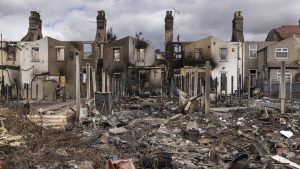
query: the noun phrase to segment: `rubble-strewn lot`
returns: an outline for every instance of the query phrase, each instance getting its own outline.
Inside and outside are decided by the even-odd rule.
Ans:
[[[145,99],[134,98],[118,102],[115,106],[112,115],[95,115],[83,121],[83,126],[73,123],[67,126],[66,131],[50,129],[44,129],[32,123],[19,113],[5,108],[1,108],[0,117],[6,118],[4,122],[5,128],[1,128],[0,151],[0,157],[5,168],[79,168],[83,169],[96,168],[105,169],[106,159],[132,159],[135,168],[151,168],[155,169],[180,168],[188,169],[199,168],[230,168],[234,169],[259,168],[269,169],[276,168],[293,168],[288,162],[278,162],[278,156],[283,157],[295,163],[294,169],[300,164],[300,133],[299,114],[281,114],[272,108],[260,108],[256,107],[250,108],[226,109],[217,109],[208,114],[204,114],[196,110],[188,114],[183,114],[183,109],[175,100]]]

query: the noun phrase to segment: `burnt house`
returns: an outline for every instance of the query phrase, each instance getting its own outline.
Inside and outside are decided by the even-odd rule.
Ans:
[[[103,60],[103,68],[106,78],[103,78],[102,84],[104,84],[105,92],[111,92],[115,98],[124,97],[125,95],[156,96],[161,96],[162,92],[162,81],[164,73],[165,68],[163,64],[157,64],[155,50],[154,46],[148,43],[137,38],[128,36],[121,39],[108,43],[105,47],[105,54]]]
[[[1,49],[4,61],[1,66],[1,72],[3,79],[1,75],[2,86],[8,86],[9,96],[12,98],[43,100],[50,100],[71,98],[75,98],[75,58],[77,54],[80,58],[81,88],[82,97],[92,97],[97,88],[95,80],[98,60],[101,52],[101,44],[106,40],[101,37],[95,39],[100,39],[100,41],[62,41],[49,37],[43,37],[42,32],[42,21],[39,13],[32,10],[29,19],[29,27],[28,32],[20,42],[6,42],[1,44]],[[97,32],[101,31],[102,35],[105,27],[101,27]],[[102,11],[97,14],[103,16]]]

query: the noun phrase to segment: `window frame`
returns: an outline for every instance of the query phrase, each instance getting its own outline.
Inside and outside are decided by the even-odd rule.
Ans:
[[[174,43],[173,46],[173,51],[174,55],[173,58],[176,59],[182,59],[183,58],[182,53],[183,49],[182,51],[182,45],[177,43]]]
[[[196,61],[201,60],[200,53],[200,48],[195,48],[194,56],[195,60]]]
[[[39,48],[40,50],[39,46],[32,46],[31,49],[30,53],[31,51],[31,62],[39,62],[40,60],[40,52]],[[36,51],[38,55],[37,54],[37,58],[33,59],[33,50],[35,49],[39,49]]]
[[[83,55],[84,57],[82,58],[87,59],[92,59],[93,53],[93,44],[91,43],[83,43]],[[86,51],[87,48],[84,46],[89,45],[90,49],[91,50]]]
[[[255,43],[250,43],[249,46],[249,59],[256,59],[257,57],[257,44]],[[252,52],[255,51],[255,57],[252,57],[251,52]],[[251,48],[251,45],[255,45],[255,48]]]
[[[119,48],[115,47],[117,48],[113,48],[113,61],[116,62],[120,62],[121,60],[121,48]],[[119,55],[118,60],[115,55],[115,51],[119,50],[117,51],[119,51]]]
[[[251,73],[251,70],[255,70],[255,78],[256,76],[256,79],[258,74],[257,69],[249,69],[249,76],[254,75],[254,73]]]
[[[291,79],[291,70],[285,70],[285,79]],[[281,70],[277,70],[277,80],[280,80],[281,76]],[[289,78],[287,78],[287,75],[289,75]]]
[[[56,60],[59,61],[65,61],[65,53],[66,55],[65,50],[65,46],[57,46],[55,47],[56,51]],[[61,59],[58,58],[58,50],[63,50],[63,58]]]
[[[218,61],[223,62],[227,62],[228,60],[228,48],[224,47],[220,47],[219,50],[219,52],[220,60]],[[221,50],[223,50],[226,49],[226,59],[224,59],[226,60],[222,59]]]
[[[144,48],[140,48],[139,50],[138,48],[137,57],[137,61],[140,62],[144,62],[145,60],[145,49]],[[140,54],[143,53],[143,55]]]
[[[284,60],[288,59],[289,58],[288,53],[288,48],[275,48],[275,59]],[[280,52],[282,53],[286,53],[286,57],[278,57],[277,54],[278,53]],[[284,51],[285,50],[287,51]]]

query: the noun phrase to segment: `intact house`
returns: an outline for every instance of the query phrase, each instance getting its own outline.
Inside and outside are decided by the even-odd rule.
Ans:
[[[248,84],[250,84],[250,86],[251,89],[261,86],[262,84],[258,82],[258,77],[261,76],[262,73],[260,69],[259,68],[259,62],[263,61],[261,58],[261,56],[258,56],[258,51],[262,50],[262,49],[271,44],[276,43],[275,41],[271,41],[267,42],[263,41],[245,41],[243,45],[243,51],[244,55],[243,60],[243,68],[242,73],[244,78],[241,80],[243,81],[242,83],[244,87],[244,89],[248,89]],[[249,82],[249,77],[250,79],[250,83]]]
[[[164,64],[160,64],[156,55],[154,46],[146,42],[132,37],[128,36],[121,39],[108,43],[105,47],[105,52],[103,60],[104,77],[102,78],[102,82],[105,92],[111,92],[114,97],[118,98],[126,96],[138,95],[143,96],[161,96],[163,93],[162,81],[164,77],[165,68]]]
[[[280,27],[275,28],[271,30],[270,31],[267,36],[266,41],[280,41],[289,38],[294,35],[296,35],[300,36],[300,21],[299,19],[298,25],[283,25]]]
[[[281,61],[285,61],[286,72],[285,72],[287,80],[288,79],[292,79],[294,78],[296,73],[299,72],[300,64],[300,38],[295,35],[292,36],[288,38],[269,45],[258,51],[258,73],[259,71],[258,79],[261,83],[271,81],[279,81],[281,73]]]

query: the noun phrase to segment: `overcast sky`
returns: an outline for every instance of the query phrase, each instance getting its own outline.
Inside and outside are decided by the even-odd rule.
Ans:
[[[28,29],[28,19],[31,10],[39,10],[43,23],[43,35],[52,37],[61,40],[94,40],[96,31],[96,16],[98,10],[105,10],[107,21],[107,27],[113,27],[113,31],[121,38],[129,35],[134,36],[136,32],[142,32],[145,39],[150,41],[158,48],[163,48],[164,34],[164,19],[166,10],[176,10],[174,30],[174,40],[179,33],[181,41],[191,41],[200,39],[210,35],[218,37],[225,40],[230,40],[233,15],[236,10],[241,10],[244,17],[244,28],[245,40],[265,40],[267,34],[270,29],[284,25],[293,24],[297,24],[300,17],[300,0],[0,0],[0,31],[3,35],[3,39],[17,41],[21,39],[26,33]]]

